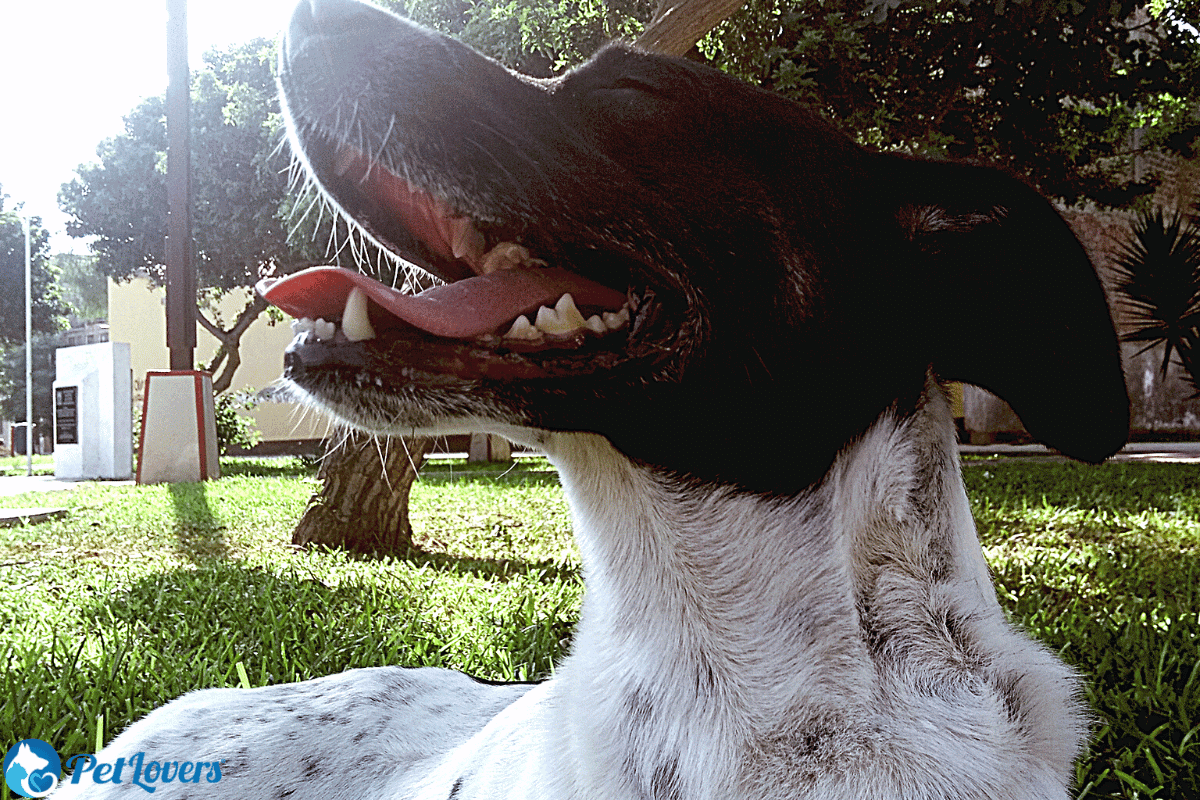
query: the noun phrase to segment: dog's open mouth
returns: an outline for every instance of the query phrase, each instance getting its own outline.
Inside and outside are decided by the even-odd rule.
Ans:
[[[561,249],[544,259],[525,242],[539,238],[525,230],[518,241],[503,236],[504,226],[480,223],[452,211],[448,204],[366,159],[353,148],[311,147],[307,153],[324,185],[358,225],[397,254],[449,282],[411,295],[355,271],[334,267],[316,267],[284,278],[263,280],[257,288],[265,299],[297,319],[292,325],[299,337],[291,350],[358,345],[390,346],[397,341],[421,342],[424,351],[415,366],[423,371],[472,379],[482,377],[504,379],[587,374],[625,361],[629,330],[645,291],[628,286],[628,269],[616,271],[624,285],[618,288],[597,282],[572,269],[546,263],[549,258],[563,258]],[[326,353],[307,362],[330,366],[334,360]]]

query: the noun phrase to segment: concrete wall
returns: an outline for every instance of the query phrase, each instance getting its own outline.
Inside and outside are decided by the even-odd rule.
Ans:
[[[146,372],[150,370],[165,370],[169,368],[169,353],[166,342],[165,291],[151,287],[146,279],[136,279],[128,283],[109,283],[109,330],[111,342],[129,342],[134,380],[134,406],[140,411]],[[283,352],[292,337],[289,320],[271,326],[264,313],[251,325],[242,338],[241,351],[242,363],[235,374],[231,390],[259,391],[274,381],[281,375]],[[295,404],[260,403],[253,415],[265,441],[321,438],[327,430],[325,421],[312,412],[304,413]],[[198,324],[195,357],[198,364],[210,361],[220,343]],[[239,290],[226,297],[221,305],[222,318],[228,321],[234,320],[248,298],[246,290]]]

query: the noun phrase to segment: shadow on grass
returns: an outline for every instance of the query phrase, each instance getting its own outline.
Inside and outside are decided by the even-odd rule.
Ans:
[[[177,542],[176,550],[194,563],[199,564],[212,559],[222,559],[228,556],[229,548],[224,536],[225,526],[221,524],[213,512],[207,496],[208,483],[178,483],[168,484],[174,512]]]
[[[6,698],[4,718],[23,727],[9,731],[0,719],[0,733],[11,740],[33,736],[53,743],[62,752],[93,752],[96,718],[103,713],[107,737],[166,701],[197,688],[239,685],[237,665],[242,663],[252,686],[304,680],[353,668],[390,665],[452,668],[490,680],[533,680],[545,677],[568,643],[577,615],[578,589],[572,581],[554,581],[532,566],[528,583],[511,589],[460,579],[457,568],[444,562],[447,571],[379,569],[373,576],[340,577],[335,586],[304,574],[304,566],[280,573],[224,561],[210,561],[203,565],[148,575],[125,590],[98,597],[81,609],[78,629],[88,631],[83,641],[58,639],[50,646],[11,642],[0,646],[9,668],[0,675],[0,697]],[[463,565],[462,572],[473,575],[508,570],[510,566]]]

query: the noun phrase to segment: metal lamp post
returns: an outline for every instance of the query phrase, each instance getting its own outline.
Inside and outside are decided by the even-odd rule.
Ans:
[[[33,420],[33,395],[32,372],[33,349],[32,340],[31,238],[30,219],[26,216],[21,216],[25,243],[25,313],[26,359],[26,437],[27,475],[31,476],[33,472],[32,463],[33,446],[32,441],[34,427]]]

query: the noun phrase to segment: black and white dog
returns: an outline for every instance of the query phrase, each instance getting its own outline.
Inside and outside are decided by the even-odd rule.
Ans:
[[[1051,207],[1019,182],[987,169],[867,153],[801,107],[693,63],[612,47],[563,77],[541,81],[514,74],[459,43],[354,0],[303,0],[290,21],[280,80],[295,151],[330,199],[374,240],[447,282],[414,298],[347,270],[320,269],[261,287],[267,298],[303,321],[285,362],[291,384],[338,419],[381,436],[487,430],[540,449],[559,467],[583,555],[587,594],[572,654],[544,684],[491,686],[445,670],[365,669],[293,685],[200,691],[171,703],[125,731],[100,759],[134,754],[222,763],[221,785],[160,784],[158,797],[618,800],[765,800],[769,798],[1065,798],[1086,728],[1073,672],[1006,622],[989,580],[960,477],[953,420],[941,381],[962,379],[1007,398],[1033,435],[1076,458],[1098,463],[1125,442],[1129,409],[1112,325],[1101,288],[1083,250]],[[83,780],[59,797],[108,798],[142,790]]]

